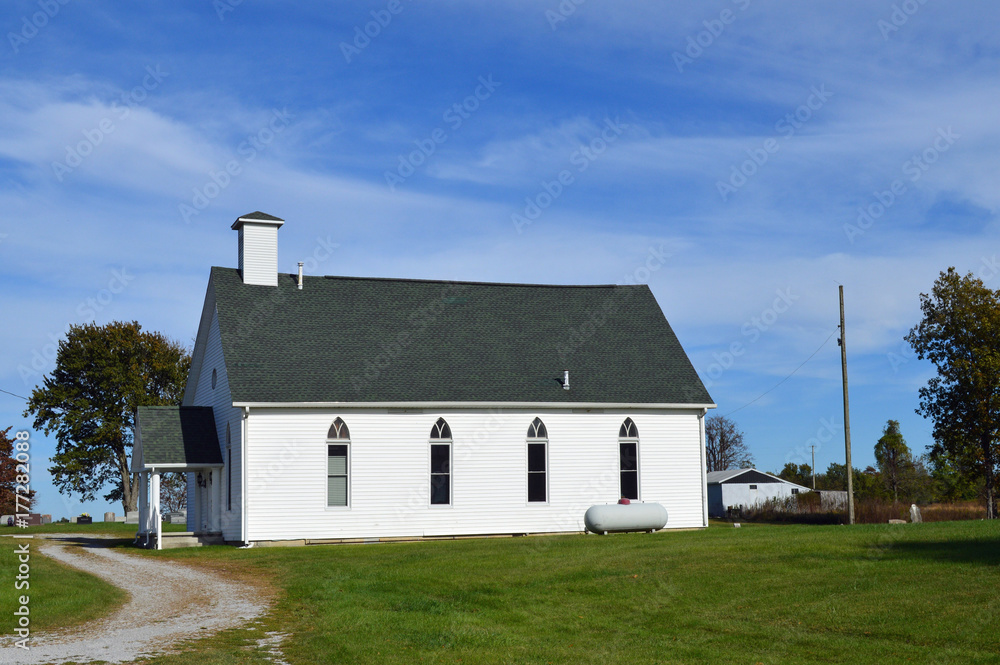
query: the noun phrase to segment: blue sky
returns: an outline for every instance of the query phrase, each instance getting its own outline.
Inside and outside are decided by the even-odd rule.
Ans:
[[[71,323],[130,320],[193,344],[210,265],[236,265],[235,217],[258,209],[288,220],[280,234],[280,268],[291,273],[300,260],[315,274],[559,283],[648,282],[720,408],[740,425],[761,469],[778,469],[787,461],[808,462],[808,444],[818,442],[817,467],[843,459],[840,367],[837,284],[846,288],[854,464],[865,467],[887,418],[897,419],[915,452],[930,444],[930,424],[914,414],[918,391],[933,370],[909,354],[901,339],[919,317],[919,296],[947,266],[974,272],[998,289],[997,244],[1000,47],[996,3],[926,0],[805,3],[751,0],[657,3],[594,0],[301,3],[206,1],[133,4],[40,0],[4,2],[0,19],[0,274],[3,279],[0,389],[26,396],[53,365],[53,343]],[[62,516],[107,509],[57,495],[43,472],[55,444],[34,432],[34,482],[42,511]],[[0,393],[0,427],[30,428],[19,399]],[[669,255],[661,268],[644,270],[650,252]],[[815,353],[789,380],[769,391]]]

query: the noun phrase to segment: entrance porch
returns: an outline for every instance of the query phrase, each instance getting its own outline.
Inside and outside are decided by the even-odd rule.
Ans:
[[[131,471],[139,475],[139,525],[136,536],[136,545],[153,549],[201,545],[203,540],[221,540],[222,490],[223,462],[212,407],[140,407],[137,412]],[[167,472],[194,474],[194,496],[187,495],[188,513],[197,530],[185,534],[163,533],[160,500],[160,475]]]

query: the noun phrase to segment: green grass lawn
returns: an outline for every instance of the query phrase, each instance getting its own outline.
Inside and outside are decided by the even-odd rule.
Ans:
[[[291,634],[283,650],[291,663],[811,663],[998,663],[1000,652],[1000,522],[955,522],[896,526],[759,526],[741,529],[718,527],[698,532],[478,540],[382,545],[237,550],[222,547],[143,553],[253,572],[277,586],[281,594],[271,615],[259,625],[196,642],[197,651],[156,659],[159,664],[266,662],[252,643],[267,630]]]
[[[89,621],[112,612],[129,599],[127,593],[100,579],[64,565],[40,554],[38,548],[42,541],[35,539],[0,538],[0,566],[5,578],[0,585],[0,606],[4,610],[0,622],[0,635],[13,635],[17,619],[12,613],[20,607],[18,600],[21,596],[28,596],[32,634],[39,630],[59,628]],[[20,562],[17,548],[26,543],[29,548],[27,564],[30,568],[27,580],[18,580]],[[15,585],[26,581],[30,586],[26,589],[17,589]]]
[[[154,659],[160,665],[269,661],[256,643],[269,630],[288,634],[283,651],[291,663],[914,663],[1000,663],[1000,522],[955,522],[896,526],[757,526],[739,529],[721,526],[698,532],[529,538],[242,550],[220,547],[154,552],[135,550],[136,555],[175,559],[260,578],[279,592],[272,614],[255,625],[191,643],[188,651]],[[31,565],[32,626],[35,630],[93,618],[120,605],[125,595],[101,581],[38,556],[33,542]],[[0,563],[11,579],[0,586],[3,608],[14,608],[15,540],[1,538]],[[135,526],[95,524],[32,528],[61,533],[103,533],[123,537],[118,544],[125,548]],[[9,635],[10,612],[1,623]]]
[[[111,523],[100,522],[88,525],[82,525],[71,523],[54,523],[46,525],[31,526],[26,528],[0,526],[0,536],[19,534],[37,534],[41,533],[62,534],[100,534],[113,535],[120,538],[133,538],[137,531],[137,524]],[[186,530],[185,526],[180,524],[170,524],[164,523],[161,528],[165,532],[182,532]]]
[[[24,595],[30,598],[31,631],[63,627],[82,623],[112,612],[129,599],[126,593],[100,579],[63,565],[40,554],[37,549],[43,541],[36,539],[18,539],[0,537],[0,568],[6,579],[0,581],[0,605],[4,610],[0,623],[0,635],[11,635],[16,621],[11,613],[20,606],[15,602]],[[89,525],[66,524],[62,523],[24,528],[0,526],[0,536],[33,535],[44,533],[75,535],[100,534],[122,539],[120,544],[132,542],[137,526],[114,523],[97,523]],[[15,585],[25,580],[16,580],[20,564],[15,549],[24,542],[29,544],[29,589],[17,589]],[[182,526],[164,524],[164,530],[184,530]]]

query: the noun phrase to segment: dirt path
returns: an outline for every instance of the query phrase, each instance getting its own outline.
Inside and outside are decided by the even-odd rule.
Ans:
[[[267,610],[267,602],[255,589],[226,579],[218,575],[174,562],[127,554],[120,550],[106,548],[99,538],[53,537],[38,546],[40,551],[51,558],[99,577],[129,593],[131,598],[121,609],[111,615],[72,630],[32,634],[30,651],[16,648],[8,638],[0,642],[0,663],[48,663],[104,661],[118,663],[169,650],[181,639],[196,637],[204,637],[217,631],[238,626],[262,615]]]

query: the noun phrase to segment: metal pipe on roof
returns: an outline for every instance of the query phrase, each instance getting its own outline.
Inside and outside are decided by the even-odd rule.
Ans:
[[[303,290],[303,269],[304,263],[299,261],[298,266],[298,283],[297,281],[298,290]]]

